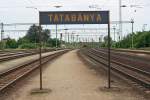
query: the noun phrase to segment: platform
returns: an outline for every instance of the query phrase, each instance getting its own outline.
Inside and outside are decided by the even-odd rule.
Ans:
[[[28,62],[32,60],[38,59],[39,58],[39,54],[34,54],[36,55],[32,55],[20,58],[14,59],[8,61],[2,62],[0,62],[0,73],[5,71],[9,69],[24,63]],[[42,55],[43,57],[47,55],[53,54],[54,53],[58,51],[51,51],[53,52],[42,53]]]
[[[37,72],[32,74],[23,81],[20,81],[23,83],[18,83],[18,88],[15,88],[10,91],[12,93],[8,93],[5,97],[6,100],[145,100],[144,98],[133,89],[128,84],[121,82],[118,80],[113,83],[113,86],[117,86],[111,90],[104,89],[105,86],[107,86],[107,77],[104,75],[100,73],[95,72],[95,70],[88,68],[91,66],[86,64],[79,58],[77,54],[77,50],[75,50],[67,53],[61,56],[57,59],[45,65],[46,68],[43,72],[43,87],[52,90],[50,93],[42,94],[31,94],[31,91],[35,88],[39,87],[39,75]]]

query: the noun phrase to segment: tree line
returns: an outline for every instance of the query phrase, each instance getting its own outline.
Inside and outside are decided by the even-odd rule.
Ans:
[[[20,48],[21,49],[31,49],[38,48],[40,40],[39,41],[40,31],[41,33],[41,37],[40,37],[42,41],[42,46],[45,47],[55,47],[56,45],[56,39],[57,41],[57,47],[60,47],[61,43],[65,42],[55,38],[51,38],[50,32],[51,31],[47,29],[43,29],[43,28],[39,26],[34,25],[32,26],[31,26],[24,37],[17,39],[19,40],[12,39],[9,37],[1,42],[0,43],[0,49],[4,48],[9,49],[9,48],[12,49]],[[123,40],[117,41],[113,41],[111,37],[110,39],[111,47],[116,48],[132,48],[132,45],[135,48],[145,48],[150,47],[150,31],[145,31],[141,32],[137,32],[132,34],[129,34],[122,39]],[[99,44],[95,44],[100,46],[97,47],[107,47],[108,42],[108,38],[106,35],[104,38],[104,41]]]
[[[56,45],[56,39],[57,41],[57,45],[59,48],[60,44],[60,40],[55,38],[51,38],[50,32],[51,31],[47,29],[43,29],[43,28],[39,26],[34,25],[32,26],[31,26],[24,37],[17,39],[19,40],[12,39],[9,37],[1,42],[0,43],[1,47],[0,45],[1,49],[2,47],[8,49],[14,49],[18,48],[23,49],[31,49],[38,48],[39,46],[39,41],[40,43],[39,36],[40,36],[43,48],[44,47],[55,47]],[[41,31],[41,36],[40,34]]]
[[[142,32],[139,32],[131,34],[129,34],[120,41],[118,42],[116,42],[116,47],[121,48],[132,48],[132,44],[133,46],[133,48],[145,48],[150,47],[150,31],[146,31]]]
[[[150,47],[150,31],[144,31],[142,32],[138,32],[131,34],[129,34],[122,39],[123,40],[117,41],[117,42],[112,40],[112,38],[110,38],[111,47],[116,48],[138,48],[136,49],[141,48],[146,48]],[[108,39],[107,35],[106,37],[105,35],[104,40],[101,44],[101,47],[107,47]]]

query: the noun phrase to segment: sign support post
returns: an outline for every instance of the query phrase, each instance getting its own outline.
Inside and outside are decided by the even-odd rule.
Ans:
[[[39,24],[38,28],[39,34],[38,33],[39,39],[39,65],[38,69],[39,67],[40,77],[40,85],[39,83],[40,87],[38,89],[34,89],[30,92],[33,93],[48,93],[52,91],[49,89],[43,89],[43,85],[42,81],[43,83],[42,78],[42,29],[41,24],[42,26],[40,16],[39,14]],[[40,12],[39,13],[40,15]]]
[[[57,35],[57,23],[56,25],[56,50],[58,46]]]
[[[111,72],[111,63],[110,50],[111,45],[110,42],[110,15],[108,13],[108,21],[109,19],[108,26],[108,88],[111,88],[111,74],[110,76]]]
[[[40,21],[39,21],[39,61],[40,61],[40,64],[39,67],[40,67],[40,90],[44,89],[42,88],[42,43],[41,43],[41,24]],[[40,17],[39,17],[40,18]],[[39,20],[40,20],[40,19]]]
[[[110,29],[110,12],[108,11],[58,11],[56,12],[52,11],[50,12],[39,12],[39,17],[40,25],[49,25],[54,24],[52,25],[56,24],[56,48],[57,46],[57,25],[60,24],[104,24],[108,25],[108,44],[107,42],[108,50],[108,88],[111,88],[111,58],[110,54],[111,48]],[[41,79],[40,80],[42,81],[42,67],[40,67],[40,75]],[[41,45],[40,47],[40,63],[41,61]],[[68,34],[68,45],[69,43],[69,32]],[[39,84],[41,84],[41,90],[42,88],[42,82]],[[41,44],[41,39],[40,42]]]
[[[133,31],[134,31],[133,27],[134,29],[134,21],[135,20],[131,19],[132,28],[132,50],[134,47],[134,32]]]
[[[4,29],[4,25],[5,24],[1,23],[1,46],[0,44],[2,51],[4,48],[4,44],[3,39]]]
[[[42,50],[41,50],[42,48],[41,38],[40,38],[40,90],[42,90],[42,54],[41,54],[42,53]],[[39,35],[40,34],[40,37],[41,37],[41,31],[40,31]],[[41,29],[40,29],[41,30]]]

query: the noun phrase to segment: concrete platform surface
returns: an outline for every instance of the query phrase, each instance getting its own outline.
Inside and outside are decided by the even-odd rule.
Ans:
[[[124,83],[120,83],[120,82],[114,84],[118,87],[113,88],[110,90],[104,88],[107,84],[107,80],[106,76],[96,73],[95,70],[89,69],[88,65],[82,62],[77,55],[76,50],[67,53],[55,60],[51,63],[49,63],[45,66],[47,66],[43,72],[43,87],[47,89],[53,90],[49,93],[45,93],[39,94],[41,93],[33,94],[32,95],[31,91],[36,88],[39,87],[39,75],[34,75],[23,82],[23,85],[19,85],[18,88],[13,88],[16,90],[14,90],[2,100],[145,100],[143,96],[139,94],[133,89],[128,85]]]
[[[30,56],[22,57],[23,58],[13,59],[13,60],[5,61],[5,62],[0,62],[0,73],[16,66],[31,61],[31,60],[34,60],[39,58],[39,54],[31,55]],[[52,51],[52,52],[42,53],[42,56],[46,56],[46,55],[49,55],[58,52],[58,51]],[[59,50],[60,51],[60,50]]]

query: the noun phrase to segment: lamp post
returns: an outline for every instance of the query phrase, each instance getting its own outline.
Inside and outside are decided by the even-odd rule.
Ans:
[[[89,5],[90,10],[91,9],[94,8],[98,10],[102,10],[101,9],[99,6],[99,5],[92,4],[94,5]]]
[[[60,33],[60,47],[62,47],[62,39],[63,35],[64,34]]]
[[[113,26],[114,34],[114,47],[117,47],[115,45],[115,41],[116,39],[115,38],[116,28],[117,27]]]
[[[57,41],[58,43],[57,38],[57,23],[56,26],[56,50],[58,46],[57,45]]]
[[[94,4],[93,5],[89,5],[89,7],[90,9],[95,8],[95,10],[100,10],[102,9],[98,6],[100,5],[95,4],[97,5]],[[93,49],[94,47],[94,41],[92,37],[92,42],[91,42]]]
[[[70,43],[69,32],[68,33],[68,45]]]
[[[75,47],[75,39],[74,34],[75,36],[75,31],[73,31],[71,35],[72,39],[72,45],[74,49]]]
[[[122,7],[129,7],[134,8],[132,7],[137,8],[144,8],[139,5],[132,5],[128,6],[126,5],[122,5],[122,1],[121,3],[122,0],[119,0],[119,31],[121,41],[122,39]],[[132,34],[133,32],[133,27],[134,21],[131,21],[132,25]],[[133,49],[133,45],[132,43],[132,47]]]
[[[41,26],[39,22],[39,60],[40,66],[39,64],[40,74],[40,90],[43,90],[42,81],[42,45],[41,41],[42,43],[41,38]],[[39,12],[41,12],[35,7],[25,7],[28,8],[34,9]],[[40,18],[39,21],[40,23]]]
[[[31,6],[30,8],[30,6],[25,8],[32,9],[36,10],[37,14],[39,14],[39,12],[38,8],[34,7]],[[36,39],[37,39],[35,35],[35,47],[37,47],[36,44],[37,43]],[[39,19],[39,18],[38,17],[38,19]],[[39,24],[39,26],[40,26],[40,25]],[[36,33],[35,34],[36,36]]]
[[[122,0],[119,0],[119,31],[121,41],[122,39],[122,26],[123,28],[122,23],[122,7],[128,7],[126,5],[122,5]]]
[[[120,40],[119,29],[117,33],[117,39],[118,37],[117,41],[119,42],[117,47],[120,48],[121,47],[120,44]]]
[[[143,24],[142,32],[143,31],[144,32],[146,28],[147,24]]]
[[[1,23],[1,49],[4,49],[3,37],[4,29],[4,25],[5,24]]]
[[[57,32],[58,25],[56,23],[56,50],[58,48],[58,44],[57,37],[58,33]],[[61,8],[63,6],[59,5],[57,5],[53,7],[57,8]]]
[[[144,33],[147,25],[148,24],[143,24],[143,28],[142,30]],[[146,47],[146,39],[144,35],[144,47]]]
[[[121,8],[122,3],[121,0],[119,0],[119,33],[122,38],[121,34],[122,36],[122,6]]]
[[[76,35],[76,45],[78,49],[79,43],[79,35]]]
[[[65,44],[67,44],[67,30],[69,29],[65,28],[64,31],[65,29]]]
[[[57,36],[58,34],[57,33],[57,29],[58,27],[56,23],[56,49],[58,46]],[[29,7],[25,7],[27,8],[31,8],[37,10],[39,13],[39,10],[35,7],[31,7],[33,6]],[[61,8],[63,6],[59,5],[57,5],[53,7],[57,8]]]
[[[102,47],[103,37],[103,35],[100,35],[100,43],[101,43],[100,47]]]
[[[122,4],[121,0],[119,0],[119,9],[120,7],[119,12],[119,17],[120,15],[119,20],[120,28],[119,26],[120,37],[122,40],[122,9],[120,8],[125,7],[127,7],[129,6],[125,6],[127,5],[122,5]],[[134,40],[133,33],[134,29],[133,31],[134,25],[134,21],[135,20],[131,19],[132,29],[132,48],[134,48]],[[133,8],[131,7],[139,8],[143,8],[139,5],[130,5],[129,8],[130,7]],[[120,45],[121,45],[121,44],[120,43]]]
[[[132,29],[132,50],[134,47],[134,32],[133,34],[134,29],[132,28],[134,28],[133,24],[134,26],[134,21],[135,20],[131,19]]]

